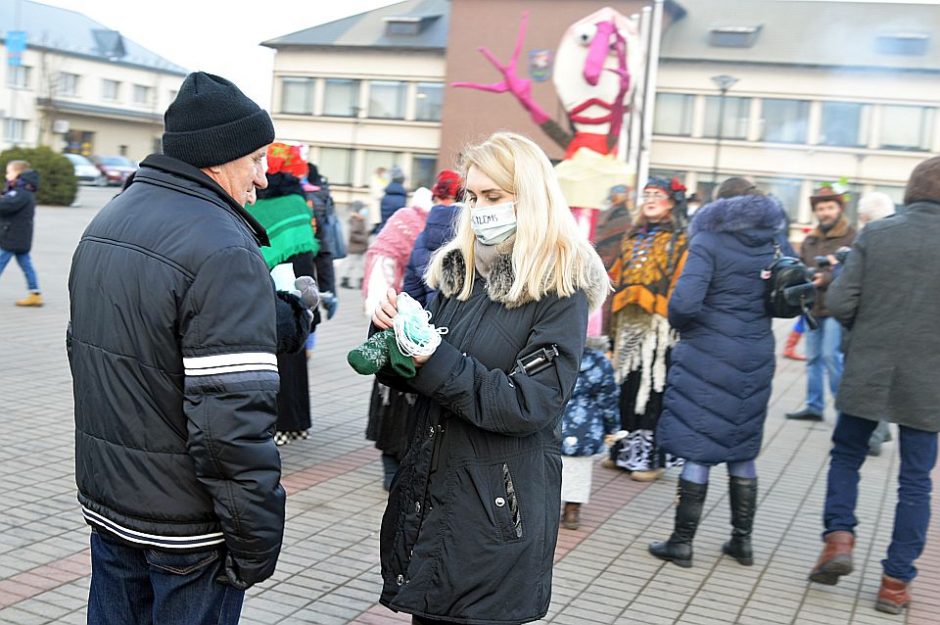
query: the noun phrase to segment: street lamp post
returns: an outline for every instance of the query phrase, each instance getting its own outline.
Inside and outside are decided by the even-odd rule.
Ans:
[[[711,80],[718,88],[720,92],[719,101],[718,120],[715,152],[712,175],[712,184],[713,182],[712,196],[714,199],[714,194],[718,184],[718,176],[720,152],[721,143],[723,136],[723,130],[725,99],[727,92],[732,86],[738,82],[738,79],[730,75],[722,74],[711,77]]]

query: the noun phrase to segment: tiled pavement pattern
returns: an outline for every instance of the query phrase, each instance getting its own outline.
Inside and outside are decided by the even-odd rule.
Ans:
[[[801,365],[780,360],[759,466],[761,499],[755,530],[756,565],[748,569],[718,555],[728,532],[728,502],[721,468],[716,470],[696,548],[695,568],[686,570],[660,563],[646,553],[647,542],[667,536],[671,526],[676,474],[650,486],[634,483],[624,474],[596,467],[593,500],[584,509],[582,530],[561,530],[556,558],[553,604],[545,623],[568,625],[601,623],[686,624],[936,624],[940,620],[940,522],[933,527],[915,590],[915,606],[906,617],[890,617],[871,609],[892,521],[898,460],[896,443],[887,444],[883,455],[866,462],[859,508],[860,525],[855,572],[836,587],[816,587],[805,580],[818,552],[821,508],[832,419],[822,424],[786,423],[781,413],[798,406],[803,390]],[[74,497],[70,380],[63,345],[67,311],[66,282],[70,255],[85,223],[114,191],[82,188],[82,208],[39,208],[34,256],[47,303],[43,309],[17,309],[11,302],[22,294],[23,280],[12,262],[0,280],[0,501],[0,624],[82,623],[89,578],[88,534]],[[377,531],[384,505],[377,452],[363,438],[370,379],[355,375],[345,364],[346,351],[357,344],[365,330],[355,291],[343,291],[338,317],[322,326],[310,373],[315,422],[311,438],[283,448],[284,483],[290,495],[284,547],[275,578],[249,591],[242,620],[243,624],[377,624],[410,622],[375,603],[378,593]]]

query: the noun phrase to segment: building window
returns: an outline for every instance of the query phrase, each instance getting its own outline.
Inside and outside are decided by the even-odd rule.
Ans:
[[[346,148],[321,147],[320,152],[319,161],[317,165],[320,175],[326,178],[331,184],[338,185],[347,185],[351,184],[353,177],[352,166],[353,168],[353,150]]]
[[[26,128],[27,120],[8,118],[4,120],[4,140],[8,142],[23,142],[26,134]]]
[[[288,114],[305,114],[309,115],[313,114],[314,87],[314,80],[311,78],[282,78],[281,112]]]
[[[656,97],[653,133],[661,135],[684,136],[690,136],[692,125],[692,110],[694,98],[692,95],[659,93]]]
[[[885,193],[890,197],[895,204],[896,207],[903,205],[903,201],[905,190],[905,186],[881,185],[875,185],[873,191]]]
[[[755,182],[760,189],[766,193],[773,196],[780,201],[791,221],[797,220],[799,216],[799,210],[801,202],[802,180],[798,179],[774,178],[756,178]]]
[[[881,136],[881,147],[890,149],[913,150],[929,150],[933,129],[933,122],[935,109],[931,108],[913,106],[885,105],[882,111]]]
[[[78,95],[78,89],[80,76],[76,74],[62,72],[59,74],[58,87],[58,96],[69,96],[73,97]]]
[[[724,104],[724,117],[721,130],[723,139],[746,139],[750,112],[751,98],[726,96]],[[721,97],[717,96],[705,96],[705,119],[703,136],[709,138],[716,138],[718,134],[718,117]]]
[[[699,173],[700,178],[697,183],[695,194],[701,201],[706,202],[712,201],[719,184],[711,179],[711,174],[708,175],[709,180],[702,180],[707,174]],[[729,176],[719,173],[718,179],[721,180]]]
[[[7,86],[13,88],[19,88],[24,89],[29,87],[29,80],[31,71],[30,67],[19,65],[21,66],[7,66]]]
[[[325,79],[323,114],[328,116],[351,117],[358,115],[359,89],[360,81],[351,79]]]
[[[399,153],[388,151],[367,150],[365,153],[364,172],[373,172],[380,167],[384,167],[388,173],[394,164],[402,168],[402,159]],[[405,188],[413,188],[410,181],[406,180]]]
[[[103,78],[102,85],[102,99],[110,101],[116,101],[119,99],[120,87],[120,82]]]
[[[144,85],[135,84],[133,90],[133,100],[135,104],[142,104],[146,105],[151,103],[151,98],[152,88]]]
[[[819,144],[830,146],[855,147],[867,145],[869,130],[869,106],[858,103],[840,102],[822,102],[822,111]]]
[[[368,116],[372,118],[397,119],[404,119],[407,83],[399,81],[370,81]]]
[[[412,173],[411,188],[425,187],[432,188],[436,179],[437,157],[430,155],[415,155],[412,162]]]
[[[764,99],[762,103],[762,141],[778,143],[807,143],[807,127],[809,107],[809,101],[786,99]]]
[[[417,95],[415,119],[421,121],[440,121],[443,101],[443,84],[439,83],[417,83]]]

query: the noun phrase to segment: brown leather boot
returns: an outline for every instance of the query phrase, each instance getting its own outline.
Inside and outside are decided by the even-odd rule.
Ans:
[[[575,503],[567,502],[564,507],[564,511],[562,519],[562,526],[567,529],[574,530],[579,529],[579,519],[580,503]]]
[[[852,532],[846,531],[835,531],[825,535],[825,545],[823,551],[809,577],[810,581],[828,585],[833,585],[837,584],[841,576],[850,574],[853,569],[852,552],[854,545],[854,536]]]
[[[783,355],[786,358],[798,361],[805,361],[806,357],[797,353],[796,351],[796,347],[800,340],[802,334],[793,330],[788,336],[786,340]]]
[[[880,588],[878,593],[876,605],[876,610],[891,614],[900,614],[911,603],[911,597],[908,591],[910,584],[883,574]]]

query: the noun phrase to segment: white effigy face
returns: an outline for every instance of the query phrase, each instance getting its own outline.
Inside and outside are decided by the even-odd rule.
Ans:
[[[578,132],[609,134],[614,117],[623,113],[636,86],[642,78],[644,52],[641,48],[636,17],[628,18],[607,6],[573,24],[565,31],[556,53],[553,81],[559,98]]]

